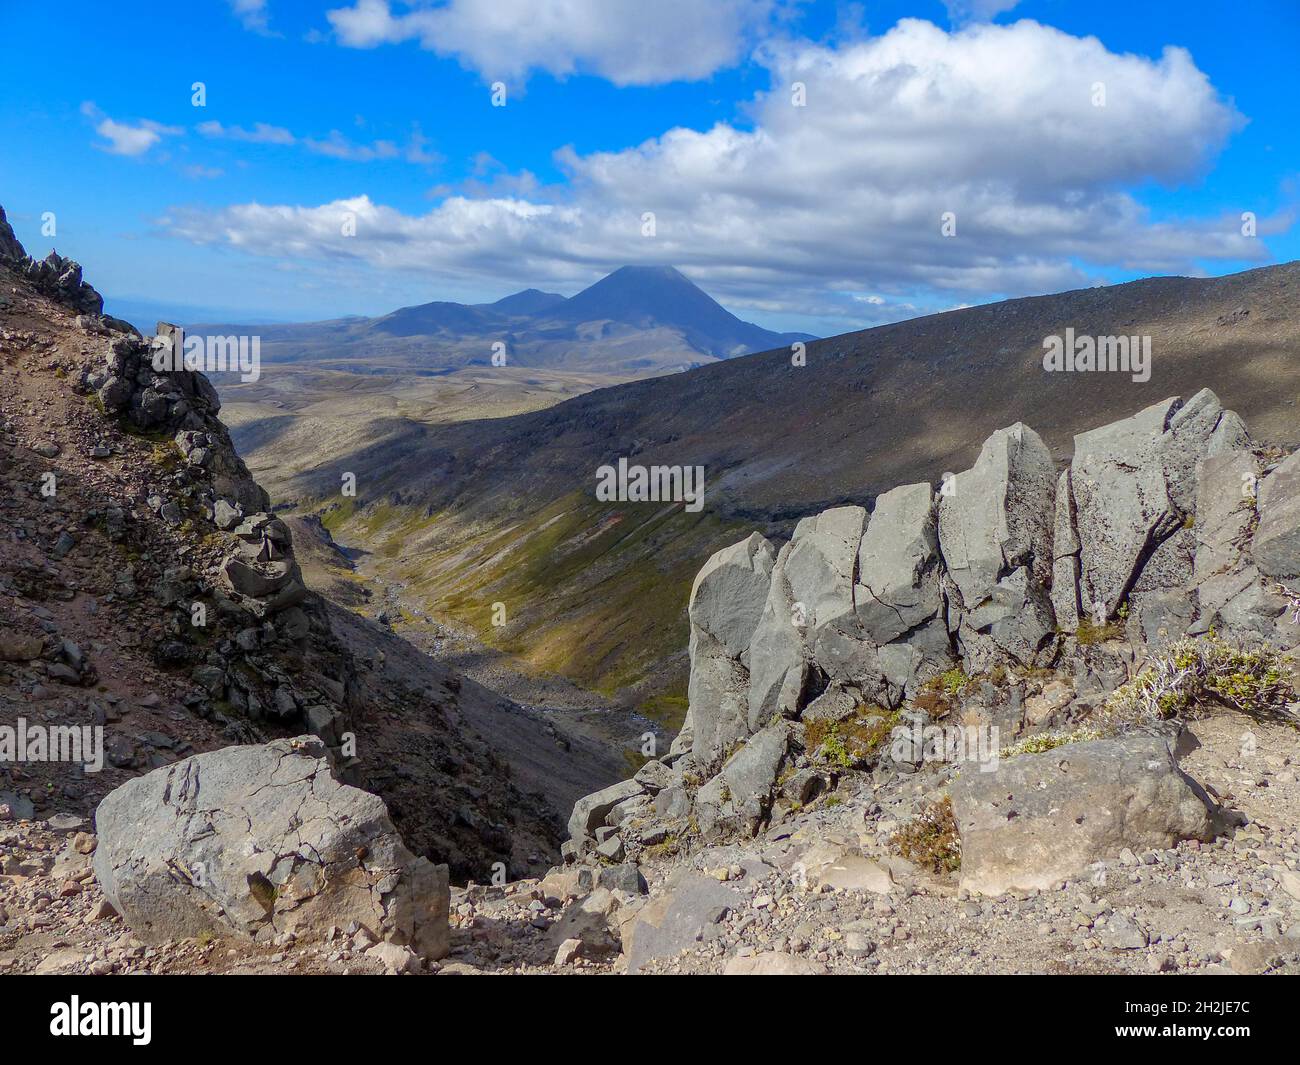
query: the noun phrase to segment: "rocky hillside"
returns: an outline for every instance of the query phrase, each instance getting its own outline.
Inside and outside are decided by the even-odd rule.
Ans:
[[[1300,728],[1300,455],[1254,443],[1243,420],[1207,389],[1079,434],[1068,464],[1058,469],[1040,435],[1020,422],[992,433],[972,466],[941,484],[914,483],[803,517],[783,544],[754,533],[711,557],[695,577],[690,600],[690,711],[678,738],[625,781],[580,798],[570,816],[563,863],[541,877],[448,888],[443,871],[406,850],[376,797],[337,782],[321,740],[308,736],[189,757],[118,788],[98,807],[94,835],[78,819],[22,820],[6,831],[9,925],[34,934],[0,953],[0,966],[16,971],[173,972],[1007,973],[1300,973],[1300,804],[1296,736]]]
[[[11,816],[87,820],[104,795],[134,777],[203,751],[309,733],[327,747],[340,779],[381,796],[412,852],[449,865],[454,879],[487,879],[498,862],[515,874],[546,867],[556,851],[561,817],[575,795],[604,780],[548,724],[419,655],[392,635],[323,600],[304,585],[288,526],[269,510],[266,494],[250,477],[219,417],[219,396],[200,372],[156,372],[153,361],[179,334],[166,325],[152,338],[109,316],[76,264],[53,255],[38,262],[26,256],[0,212],[0,730],[103,727],[102,772],[34,756],[0,758],[0,804]]]
[[[1300,324],[1295,307],[1300,265],[1293,263],[1219,278],[1159,278],[959,310],[810,343],[803,366],[785,349],[734,359],[676,375],[603,389],[518,417],[433,425],[407,417],[387,419],[344,451],[310,452],[315,467],[276,483],[277,494],[322,512],[341,542],[372,552],[371,563],[405,585],[435,617],[454,619],[536,670],[552,670],[680,723],[687,679],[685,602],[700,561],[751,528],[785,539],[801,516],[841,502],[867,503],[892,487],[969,467],[991,432],[1020,420],[1035,427],[1055,463],[1068,461],[1075,436],[1165,397],[1209,387],[1251,424],[1258,440],[1289,448],[1300,444]],[[642,465],[703,465],[707,501],[701,514],[654,503],[602,503],[594,495],[596,469],[621,457]],[[1128,373],[1044,372],[1044,339],[1069,329],[1091,336],[1147,335],[1152,343],[1151,380],[1136,383]],[[343,500],[337,490],[343,470],[357,475],[358,496]],[[492,602],[506,602],[509,622],[500,628],[489,624]],[[274,449],[254,451],[254,462],[270,461]]]
[[[756,533],[711,557],[691,592],[690,707],[673,747],[628,780],[577,802],[565,851],[577,882],[631,889],[634,897],[592,893],[568,954],[615,957],[623,968],[814,972],[835,968],[931,968],[919,953],[896,949],[922,938],[938,969],[1050,969],[1049,956],[1067,969],[1300,969],[1300,790],[1296,777],[1300,627],[1300,455],[1255,446],[1241,418],[1205,389],[1188,399],[1168,398],[1124,420],[1076,435],[1072,459],[1059,473],[1041,437],[1021,422],[993,433],[970,468],[942,484],[905,484],[878,495],[871,509],[847,504],[804,517],[780,546]],[[1185,756],[1203,770],[1204,784],[1178,765]]]

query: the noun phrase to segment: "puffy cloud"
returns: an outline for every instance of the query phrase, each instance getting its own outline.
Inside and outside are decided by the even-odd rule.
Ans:
[[[359,0],[353,5],[326,13],[338,41],[348,47],[367,48],[413,40],[438,55],[451,56],[489,80],[522,81],[532,69],[563,77],[577,73],[592,73],[619,85],[648,85],[705,78],[741,58],[778,11],[777,0],[660,0],[650,8],[638,0],[453,0],[435,6],[425,4],[395,16],[387,0]]]
[[[93,121],[95,131],[104,141],[96,146],[111,154],[130,156],[142,156],[167,136],[179,135],[183,130],[144,119],[133,124],[115,120],[101,112],[93,102],[86,101],[81,107],[82,114]]]
[[[1267,252],[1229,217],[1154,220],[1128,189],[1153,181],[1173,185],[1198,175],[1242,120],[1181,48],[1166,49],[1158,59],[1111,53],[1096,38],[1077,38],[1033,22],[971,26],[954,33],[910,19],[882,35],[834,47],[790,40],[759,52],[772,84],[750,104],[747,128],[723,122],[705,131],[676,128],[633,148],[581,155],[568,148],[556,153],[568,181],[557,189],[503,176],[453,192],[426,214],[412,217],[363,197],[315,206],[235,206],[219,212],[173,214],[170,228],[192,241],[233,244],[256,254],[339,260],[503,284],[582,283],[621,263],[673,263],[728,303],[775,313],[869,322],[961,302],[1090,284],[1108,270],[1155,272],[1195,269],[1198,260],[1259,260]],[[356,237],[338,235],[341,211],[357,214]],[[654,237],[643,236],[643,215],[654,213]],[[940,220],[951,213],[956,235],[945,236]]]
[[[269,13],[267,7],[267,0],[230,0],[230,6],[233,13],[246,29],[261,34],[269,34]]]

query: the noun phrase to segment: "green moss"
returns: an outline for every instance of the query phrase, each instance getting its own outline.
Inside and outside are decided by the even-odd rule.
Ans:
[[[957,872],[961,863],[961,841],[950,798],[946,796],[941,800],[929,804],[918,817],[909,822],[891,837],[890,844],[900,856],[921,868],[926,868],[937,874]]]
[[[1075,634],[1077,643],[1081,646],[1095,645],[1111,640],[1123,638],[1124,633],[1124,626],[1117,622],[1110,622],[1098,624],[1090,618],[1081,617]]]
[[[862,704],[849,716],[838,721],[816,720],[804,724],[804,741],[806,749],[821,763],[842,769],[848,769],[871,764],[892,735],[893,731],[902,721],[901,711],[890,712],[871,704]]]

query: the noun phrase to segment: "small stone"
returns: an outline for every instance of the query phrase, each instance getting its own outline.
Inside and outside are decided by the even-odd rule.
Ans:
[[[553,963],[558,966],[565,966],[573,964],[580,956],[583,945],[580,939],[570,938],[563,941],[557,950]]]

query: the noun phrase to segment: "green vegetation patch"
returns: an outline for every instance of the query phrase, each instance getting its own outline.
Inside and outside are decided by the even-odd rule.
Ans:
[[[897,854],[918,867],[928,869],[936,874],[957,872],[961,863],[961,841],[950,798],[946,796],[940,800],[930,803],[918,817],[909,822],[891,837],[890,844]]]
[[[1193,717],[1217,703],[1254,717],[1287,717],[1285,706],[1296,699],[1286,657],[1268,648],[1245,650],[1230,643],[1211,631],[1205,638],[1184,638],[1169,645],[1135,678],[1115,691],[1107,701],[1106,711],[1128,718],[1153,721]]]

